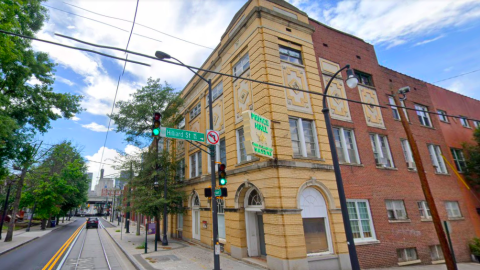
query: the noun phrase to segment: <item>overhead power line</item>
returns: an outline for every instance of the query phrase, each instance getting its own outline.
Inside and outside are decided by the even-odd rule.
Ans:
[[[170,37],[187,43],[212,50],[216,49],[206,46],[193,42],[174,36],[161,31],[146,25],[138,23],[136,23],[136,25],[144,27],[159,33]],[[66,2],[63,2],[64,4],[69,5],[82,10],[101,16],[109,18],[118,20],[132,23],[132,21],[116,17],[106,15],[89,10]]]
[[[48,8],[60,11],[65,13],[83,18],[89,20],[94,21],[98,23],[106,25],[117,29],[128,33],[129,31],[113,25],[97,20],[87,17],[71,12],[67,11],[57,8],[45,4],[41,4],[44,6]],[[163,42],[162,41],[146,36],[140,34],[134,33],[133,34],[135,35],[152,40],[159,42]]]
[[[432,83],[436,83],[452,79],[466,75],[473,73],[478,72],[480,71],[480,69],[477,69],[466,73],[464,73],[454,76],[440,80],[434,82]]]

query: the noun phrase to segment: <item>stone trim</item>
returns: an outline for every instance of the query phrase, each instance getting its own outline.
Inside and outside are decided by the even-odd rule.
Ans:
[[[209,207],[200,207],[199,210],[202,211],[209,211],[212,209]]]
[[[302,209],[261,209],[262,213],[269,214],[297,214],[301,213]]]
[[[224,208],[224,211],[227,212],[235,213],[240,212],[240,209],[238,208]]]

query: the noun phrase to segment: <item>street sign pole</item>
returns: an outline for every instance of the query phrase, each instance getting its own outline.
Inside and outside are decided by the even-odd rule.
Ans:
[[[216,196],[212,196],[211,201],[212,199],[212,204],[213,230],[214,257],[214,270],[220,270],[220,258],[218,232],[218,228],[217,203]],[[215,145],[209,145],[210,150],[211,172],[211,186],[213,192],[216,188],[215,163]],[[213,120],[212,97],[212,88],[211,81],[209,78],[208,82],[209,90],[208,96],[209,104],[209,114],[210,130],[214,129],[213,124]]]

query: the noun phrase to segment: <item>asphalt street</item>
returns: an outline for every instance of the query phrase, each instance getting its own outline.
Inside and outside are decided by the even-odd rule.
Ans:
[[[38,239],[0,256],[0,269],[10,270],[11,269],[41,270],[61,247],[66,242],[79,226],[83,224],[85,220],[80,218],[66,226],[53,231],[50,233]]]

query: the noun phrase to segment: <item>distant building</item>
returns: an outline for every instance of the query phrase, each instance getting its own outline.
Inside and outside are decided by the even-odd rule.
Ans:
[[[114,179],[112,178],[103,178],[104,172],[104,171],[102,168],[100,178],[98,182],[95,186],[95,192],[96,196],[102,196],[102,190],[105,189],[113,189],[114,185]]]
[[[124,186],[128,183],[129,177],[129,171],[121,171],[120,173],[120,177],[115,180],[115,188],[119,189],[123,189]]]
[[[93,174],[92,172],[88,172],[87,175],[88,180],[89,178],[89,187],[90,187],[89,189],[93,188],[92,187],[93,178]]]

